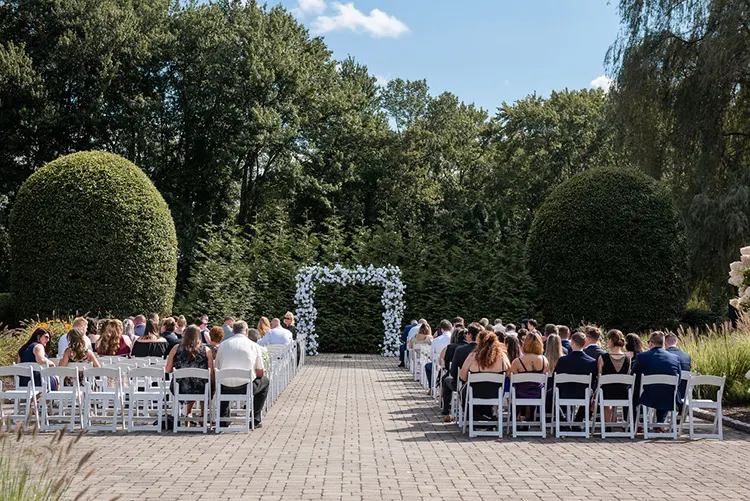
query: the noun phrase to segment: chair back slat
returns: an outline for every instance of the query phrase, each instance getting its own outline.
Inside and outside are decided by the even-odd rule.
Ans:
[[[725,385],[726,376],[702,375],[694,376],[690,379],[693,388],[699,386],[715,386],[721,388]]]
[[[253,378],[253,371],[248,369],[216,369],[215,372],[215,378],[217,385],[223,381],[230,379],[243,379],[248,383],[252,382]]]
[[[511,386],[519,383],[533,382],[534,383],[546,383],[547,379],[547,374],[531,373],[516,373],[511,375]]]
[[[633,385],[635,380],[635,376],[630,374],[611,374],[607,375],[599,375],[599,386],[602,386],[610,384],[624,384]]]
[[[473,373],[469,372],[467,384],[484,383],[489,383],[504,384],[505,374],[499,373]]]
[[[33,370],[31,367],[27,367],[18,365],[11,366],[4,366],[0,367],[0,377],[28,377],[33,379]]]
[[[185,368],[183,369],[175,369],[173,372],[173,379],[190,378],[206,379],[206,380],[210,379],[209,371],[208,369],[190,368]]]
[[[554,377],[554,381],[555,385],[569,383],[591,385],[592,375],[589,374],[585,375],[568,374],[560,373],[556,373]]]
[[[679,376],[675,375],[667,375],[660,374],[656,375],[641,375],[641,385],[646,386],[656,384],[678,386],[679,382]]]

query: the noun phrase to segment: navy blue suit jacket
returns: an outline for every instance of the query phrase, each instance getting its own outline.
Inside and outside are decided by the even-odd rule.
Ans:
[[[560,358],[557,363],[554,372],[555,374],[592,375],[598,373],[597,361],[581,351],[572,351],[568,354]],[[560,398],[583,398],[585,391],[585,387],[581,384],[573,383],[559,384],[560,392]]]
[[[603,349],[596,344],[593,344],[586,347],[583,351],[585,353],[590,357],[596,360],[602,355],[606,353]]]
[[[687,372],[691,371],[692,363],[691,356],[687,353],[675,346],[665,349],[670,353],[678,357],[680,364],[681,370]],[[681,380],[678,390],[679,394],[678,397],[680,401],[684,400],[685,393],[687,385],[687,380]]]
[[[567,354],[571,354],[573,350],[570,342],[569,339],[561,339],[561,344],[564,349],[565,349]]]
[[[409,331],[414,327],[418,325],[419,324],[410,324],[405,327],[401,335],[401,341],[402,343],[406,343]]]
[[[656,347],[644,352],[636,355],[632,368],[632,373],[636,375],[670,375],[681,376],[680,360],[676,356],[660,347]],[[644,391],[640,398],[641,404],[653,408],[660,410],[671,410],[674,396],[674,391],[673,387],[666,385],[651,385],[644,388]],[[678,395],[678,406],[682,403]],[[636,391],[640,391],[639,387]]]

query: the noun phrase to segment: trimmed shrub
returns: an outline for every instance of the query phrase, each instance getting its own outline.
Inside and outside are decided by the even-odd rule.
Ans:
[[[89,312],[99,315],[123,316],[154,311],[166,314],[171,312],[176,284],[177,244],[174,223],[167,204],[146,175],[128,160],[110,153],[92,151],[68,155],[51,162],[28,178],[19,191],[12,209],[10,229],[11,257],[11,279],[17,315],[23,317],[61,313]]]
[[[527,242],[527,253],[530,272],[536,281],[545,322],[555,322],[576,325],[581,321],[596,322],[607,327],[638,330],[663,326],[680,318],[687,300],[687,263],[684,230],[680,217],[664,189],[651,178],[633,169],[591,169],[577,175],[561,185],[548,197],[536,213]]]

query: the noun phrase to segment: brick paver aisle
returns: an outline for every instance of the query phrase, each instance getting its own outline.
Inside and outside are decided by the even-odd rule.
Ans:
[[[83,447],[96,447],[97,474],[85,482],[95,489],[127,499],[244,499],[293,500],[324,499],[413,500],[584,499],[748,499],[750,490],[750,436],[727,428],[725,441],[677,441],[545,439],[466,439],[453,426],[441,423],[436,406],[403,369],[396,369],[394,359],[356,355],[348,360],[339,355],[322,355],[309,361],[265,419],[263,428],[249,434],[196,435],[178,434],[88,434],[81,442]]]

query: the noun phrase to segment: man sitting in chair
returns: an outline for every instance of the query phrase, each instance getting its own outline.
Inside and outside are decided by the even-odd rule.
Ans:
[[[560,358],[557,363],[554,370],[554,374],[592,375],[598,373],[597,360],[586,354],[583,350],[587,338],[580,332],[576,332],[571,337],[570,342],[572,349],[570,353]],[[565,399],[570,399],[583,398],[585,391],[585,387],[581,384],[571,383],[559,384],[560,398]],[[579,407],[575,417],[575,421],[583,421],[585,414],[585,408]],[[552,408],[554,386],[548,390],[547,396],[549,408]],[[592,386],[594,383],[594,378],[592,377]]]
[[[648,375],[668,375],[681,376],[680,360],[674,355],[663,349],[665,336],[663,332],[656,331],[651,334],[649,341],[649,350],[636,355],[632,368],[632,374],[637,376]],[[634,403],[636,407],[641,404],[657,410],[657,422],[663,422],[667,412],[673,410],[674,388],[667,385],[649,385],[644,388],[643,394],[639,395],[640,385],[634,393]],[[677,405],[682,406],[682,401],[678,395]]]

